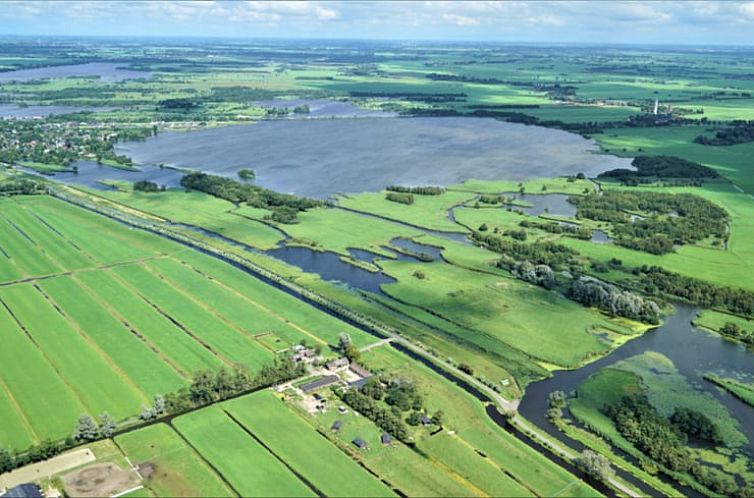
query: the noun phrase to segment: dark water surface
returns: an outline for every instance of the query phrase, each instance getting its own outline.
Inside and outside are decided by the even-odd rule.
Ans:
[[[90,107],[59,106],[55,105],[51,106],[31,105],[25,107],[21,107],[14,104],[0,104],[0,117],[5,118],[20,118],[24,119],[33,118],[42,118],[50,115],[67,114],[77,112],[98,112],[108,110],[108,108]]]
[[[579,369],[554,372],[554,377],[528,385],[519,409],[521,414],[552,435],[564,441],[564,437],[547,419],[548,395],[557,389],[569,393],[594,373],[621,360],[650,351],[658,352],[668,357],[692,385],[711,394],[727,408],[731,414],[740,424],[739,429],[749,438],[748,451],[754,455],[754,427],[752,423],[753,409],[728,394],[722,393],[710,383],[701,379],[704,373],[711,372],[726,376],[741,376],[754,378],[754,355],[742,346],[723,340],[718,336],[701,330],[690,324],[696,316],[697,309],[687,305],[676,304],[677,314],[667,318],[663,325],[627,343],[603,358]]]
[[[185,132],[165,132],[141,142],[118,144],[117,153],[131,156],[138,164],[164,164],[232,176],[241,168],[253,168],[257,174],[257,183],[277,191],[315,197],[323,197],[342,192],[378,191],[389,184],[420,185],[426,184],[447,185],[471,178],[520,180],[529,178],[557,176],[582,172],[590,176],[616,167],[629,167],[630,159],[591,153],[597,150],[595,143],[580,136],[558,130],[503,122],[491,118],[442,118],[318,119],[270,120],[252,124]]]

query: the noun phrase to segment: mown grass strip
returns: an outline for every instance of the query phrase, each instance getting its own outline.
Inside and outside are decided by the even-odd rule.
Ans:
[[[79,397],[92,414],[98,414],[106,410],[118,420],[133,414],[144,401],[143,395],[124,383],[122,377],[113,371],[113,367],[76,331],[69,325],[65,319],[44,297],[30,285],[17,285],[0,289],[0,296],[11,308],[16,317],[22,322],[60,374],[76,391]],[[65,423],[67,424],[75,422],[75,418]]]
[[[386,486],[320,435],[306,422],[290,410],[270,391],[263,391],[224,403],[223,407],[237,420],[319,489],[328,496],[394,496],[393,492]]]
[[[89,295],[87,291],[70,277],[58,277],[43,281],[38,284],[65,312],[68,317],[104,352],[147,397],[174,391],[185,384],[185,380],[136,336]]]
[[[211,407],[175,419],[173,424],[181,435],[219,472],[223,475],[241,496],[317,496],[314,492],[301,481],[261,445],[252,438],[217,407]]]
[[[151,466],[151,473],[145,480],[145,485],[158,496],[186,497],[201,496],[223,497],[236,495],[232,488],[226,484],[220,476],[216,474],[172,428],[163,424],[157,424],[116,437],[115,441],[127,457],[136,465]]]

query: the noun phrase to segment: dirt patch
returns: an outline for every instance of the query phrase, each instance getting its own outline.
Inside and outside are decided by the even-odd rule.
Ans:
[[[144,480],[148,479],[157,471],[155,463],[148,462],[146,463],[142,463],[137,466],[138,473],[141,475]]]
[[[132,469],[123,469],[112,463],[104,463],[90,466],[68,475],[63,480],[66,492],[69,496],[86,498],[103,497],[111,496],[138,486],[142,483],[139,475]]]

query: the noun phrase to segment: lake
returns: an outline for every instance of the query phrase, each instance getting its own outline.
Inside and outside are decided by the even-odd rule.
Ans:
[[[559,130],[504,122],[488,118],[441,117],[437,118],[323,119],[297,119],[267,120],[252,124],[185,132],[165,132],[144,141],[117,144],[117,153],[131,156],[137,164],[150,165],[164,163],[172,166],[202,170],[209,173],[232,176],[242,167],[256,170],[258,184],[277,191],[321,198],[343,192],[377,191],[390,184],[417,185],[450,185],[471,178],[486,180],[502,179],[521,180],[529,178],[560,176],[581,172],[591,176],[610,169],[630,167],[630,160],[596,153],[597,144],[580,136]]]
[[[99,77],[102,81],[117,82],[129,79],[147,78],[151,77],[151,73],[147,71],[137,71],[124,68],[125,63],[110,63],[92,62],[94,63],[53,66],[17,70],[13,71],[0,72],[0,83],[14,81],[23,82],[38,79],[50,79],[80,76],[90,76]]]

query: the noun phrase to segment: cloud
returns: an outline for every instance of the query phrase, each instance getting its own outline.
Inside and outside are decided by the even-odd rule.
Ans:
[[[629,1],[586,0],[436,1],[404,0],[396,2],[381,2],[365,0],[295,0],[287,1],[231,0],[196,1],[192,0],[62,0],[54,2],[38,0],[2,0],[0,4],[0,34],[46,34],[143,35],[158,29],[161,35],[222,35],[339,38],[466,39],[522,41],[657,42],[729,43],[752,44],[750,33],[754,30],[754,1],[693,1],[675,0]]]
[[[480,21],[474,18],[466,16],[455,14],[443,14],[442,19],[458,26],[478,26],[480,23]]]

